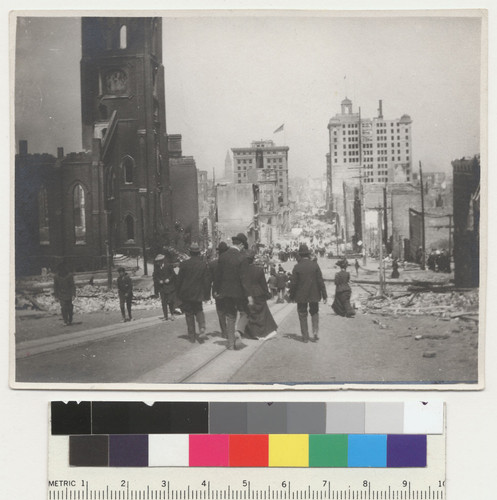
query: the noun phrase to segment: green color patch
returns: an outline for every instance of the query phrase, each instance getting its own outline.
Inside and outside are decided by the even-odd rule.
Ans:
[[[344,434],[315,434],[309,436],[309,467],[347,467],[348,463],[348,435]]]

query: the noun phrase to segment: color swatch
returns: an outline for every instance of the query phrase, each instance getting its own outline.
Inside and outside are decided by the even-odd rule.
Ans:
[[[427,467],[427,434],[443,434],[443,405],[439,403],[399,403],[395,402],[367,403],[306,403],[245,403],[159,402],[152,404],[137,402],[52,402],[52,436],[67,436],[69,452],[69,465],[76,467],[239,467],[362,468]]]
[[[52,402],[51,423],[52,435],[105,434],[307,434],[443,434],[443,404],[436,402],[382,402],[378,403],[348,402],[321,403],[317,402],[279,402],[271,403],[249,402],[211,402],[157,402],[150,404],[141,402]]]
[[[427,445],[427,435],[359,435],[305,434],[233,435],[223,434],[153,435],[81,435],[69,437],[69,465],[91,467],[293,467],[336,467],[426,467]]]

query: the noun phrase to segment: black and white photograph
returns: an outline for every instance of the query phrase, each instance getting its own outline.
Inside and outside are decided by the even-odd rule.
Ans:
[[[256,389],[482,389],[486,275],[487,84],[486,17],[484,10],[406,11],[196,11],[153,12],[12,12],[10,18],[11,42],[13,242],[10,383],[13,388]]]

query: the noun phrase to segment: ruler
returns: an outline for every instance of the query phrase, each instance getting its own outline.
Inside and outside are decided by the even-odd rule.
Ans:
[[[445,434],[428,436],[427,466],[420,468],[275,468],[161,467],[100,467],[69,467],[68,462],[68,439],[64,436],[51,436],[49,444],[49,461],[48,500],[266,500],[280,499],[285,500],[301,499],[310,500],[416,500],[421,499],[440,500],[445,498]]]

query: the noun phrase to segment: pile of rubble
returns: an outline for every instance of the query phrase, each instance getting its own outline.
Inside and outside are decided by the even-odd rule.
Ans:
[[[431,315],[443,318],[460,318],[478,321],[479,298],[477,289],[460,291],[454,290],[443,293],[430,291],[411,292],[390,287],[387,294],[382,297],[370,295],[368,297],[362,296],[356,305],[362,314],[379,314],[387,316],[410,316]]]
[[[73,302],[74,306],[74,313],[79,314],[90,313],[100,311],[119,311],[120,309],[118,294],[115,288],[109,291],[106,286],[90,285],[85,285],[77,288],[76,297]],[[36,293],[29,294],[21,292],[16,292],[16,309],[23,309],[36,310],[54,313],[60,313],[60,304],[55,298],[51,289],[43,289]],[[145,289],[135,288],[133,292],[133,308],[136,310],[147,310],[160,308],[160,299],[154,297],[149,289]]]

